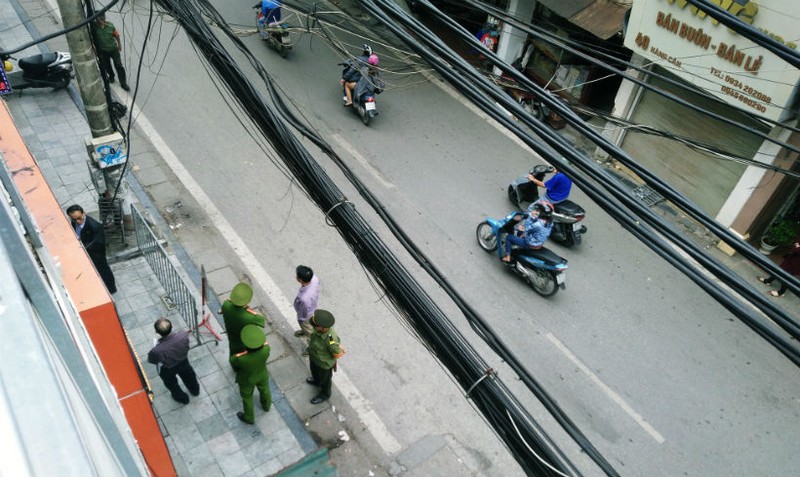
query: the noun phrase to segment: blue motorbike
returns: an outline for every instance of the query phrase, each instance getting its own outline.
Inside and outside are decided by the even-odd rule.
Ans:
[[[543,246],[540,250],[515,248],[511,251],[511,262],[503,262],[515,273],[520,276],[539,294],[546,297],[552,296],[565,287],[565,271],[568,267],[566,260]],[[515,233],[514,227],[525,218],[525,213],[516,211],[499,220],[488,218],[478,225],[476,232],[478,242],[482,249],[488,252],[497,251],[498,258],[502,259],[502,253],[497,240],[505,240],[506,234]]]

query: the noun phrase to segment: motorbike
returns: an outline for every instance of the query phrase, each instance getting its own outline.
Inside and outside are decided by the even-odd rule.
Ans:
[[[578,246],[582,241],[582,235],[587,232],[586,226],[581,223],[585,217],[585,210],[579,205],[569,200],[553,204],[554,209],[553,218],[553,228],[550,238],[566,246]],[[507,190],[509,201],[518,206],[525,202],[532,203],[539,199],[539,187],[529,180],[527,174],[517,178],[510,183]],[[545,165],[536,165],[528,172],[538,180],[542,182],[546,174],[553,172],[554,167]]]
[[[498,258],[517,275],[521,276],[537,293],[545,297],[555,295],[559,289],[565,289],[565,271],[568,267],[566,260],[545,247],[538,249],[526,249],[516,248],[512,249],[510,262],[502,261],[502,249],[498,246],[498,242],[504,240],[507,234],[515,232],[514,227],[525,218],[525,212],[513,211],[501,220],[488,218],[477,226],[476,232],[477,240],[481,248],[487,252],[497,251]]]
[[[357,85],[353,91],[353,102],[352,109],[361,119],[364,125],[368,126],[371,119],[375,117],[379,114],[376,101],[375,96],[381,92],[381,88],[375,88],[373,93],[366,92],[360,95],[356,95],[356,91],[359,89]],[[344,83],[342,86],[343,102],[346,106],[347,102],[347,96]],[[339,66],[345,67],[345,69],[354,67],[348,63],[339,63]],[[343,71],[343,78],[345,75]]]
[[[66,88],[72,79],[72,65],[71,54],[67,52],[55,52],[34,55],[19,59],[17,63],[21,71],[12,71],[6,75],[12,91],[30,88],[52,88],[56,90]],[[2,61],[5,66],[12,57],[4,54]]]
[[[281,22],[277,24],[267,24],[261,27],[259,21],[263,15],[260,5],[253,7],[259,9],[256,16],[256,25],[261,39],[267,42],[269,46],[276,50],[282,58],[286,58],[288,52],[292,47],[289,41],[289,25],[285,22]]]

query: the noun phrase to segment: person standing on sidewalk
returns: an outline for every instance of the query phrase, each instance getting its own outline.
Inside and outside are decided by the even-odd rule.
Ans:
[[[293,334],[297,337],[309,336],[315,331],[309,322],[310,317],[314,314],[318,301],[320,289],[320,283],[318,278],[310,267],[300,265],[296,267],[296,278],[301,286],[294,300],[293,305],[297,315],[297,319],[300,329]]]
[[[228,300],[225,300],[220,311],[223,317],[225,327],[229,344],[229,356],[232,356],[243,351],[246,349],[241,339],[241,332],[248,325],[255,325],[262,328],[265,326],[265,317],[259,314],[247,306],[252,298],[253,294],[252,287],[246,283],[238,283],[233,289]]]
[[[97,18],[94,30],[94,41],[100,69],[107,76],[109,83],[113,83],[115,79],[114,71],[111,66],[112,61],[117,74],[119,77],[121,87],[126,91],[131,91],[127,81],[126,74],[121,57],[121,53],[122,47],[119,33],[111,22],[107,22],[103,13]]]
[[[87,215],[85,213],[81,206],[76,204],[66,208],[66,213],[70,218],[72,226],[78,238],[83,245],[92,262],[110,294],[115,294],[117,290],[113,273],[108,264],[106,256],[106,242],[105,233],[102,225],[98,221]]]
[[[178,375],[193,396],[198,396],[200,391],[199,383],[195,372],[188,359],[189,343],[189,330],[172,333],[172,324],[167,318],[161,318],[154,323],[155,332],[161,336],[148,354],[148,362],[156,365],[158,373],[174,400],[183,404],[188,404],[190,400],[189,396],[182,390],[177,379]]]
[[[230,357],[230,362],[235,371],[236,378],[243,404],[243,412],[238,412],[237,417],[242,421],[248,424],[254,424],[255,420],[254,413],[253,392],[256,387],[259,392],[261,408],[268,413],[271,407],[271,395],[269,385],[269,373],[266,365],[270,352],[270,348],[265,338],[264,330],[256,325],[247,325],[242,330],[240,338],[244,345],[246,350]]]
[[[337,369],[337,359],[344,355],[345,350],[340,343],[340,339],[333,328],[336,319],[329,311],[318,309],[310,319],[311,323],[314,327],[314,333],[311,334],[308,346],[311,376],[306,379],[307,383],[320,386],[320,393],[309,401],[313,404],[318,404],[329,399],[331,395],[332,379],[333,372]]]

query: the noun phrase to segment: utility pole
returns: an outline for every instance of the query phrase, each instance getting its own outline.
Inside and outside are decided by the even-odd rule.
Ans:
[[[65,35],[72,56],[74,71],[92,135],[95,138],[111,134],[113,131],[100,75],[92,45],[92,40],[88,28],[79,28]],[[86,17],[79,0],[57,0],[64,28],[68,28],[85,21]]]
[[[132,227],[132,219],[130,212],[126,213],[123,205],[125,201],[131,203],[130,193],[119,178],[124,169],[121,163],[113,166],[103,166],[97,159],[97,152],[101,150],[108,151],[121,150],[126,154],[123,138],[113,130],[105,89],[99,70],[89,27],[81,27],[67,34],[66,38],[72,57],[75,74],[92,138],[97,141],[86,140],[87,150],[92,177],[97,189],[100,222],[107,226],[107,232],[117,230],[123,243],[125,226]],[[64,28],[69,28],[86,20],[86,15],[80,0],[57,0]],[[96,173],[102,175],[102,181],[98,180]]]

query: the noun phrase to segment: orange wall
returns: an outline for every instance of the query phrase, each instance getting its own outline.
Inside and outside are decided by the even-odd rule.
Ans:
[[[68,220],[19,133],[4,101],[0,100],[0,150],[30,215],[38,228],[44,245],[60,268],[64,285],[79,313],[99,358],[122,406],[134,436],[153,474],[163,477],[176,475],[167,447],[159,428],[149,400],[143,389],[135,363],[132,357],[119,319],[110,296],[87,254],[78,240]],[[83,142],[83,137],[76,137],[75,141]]]

